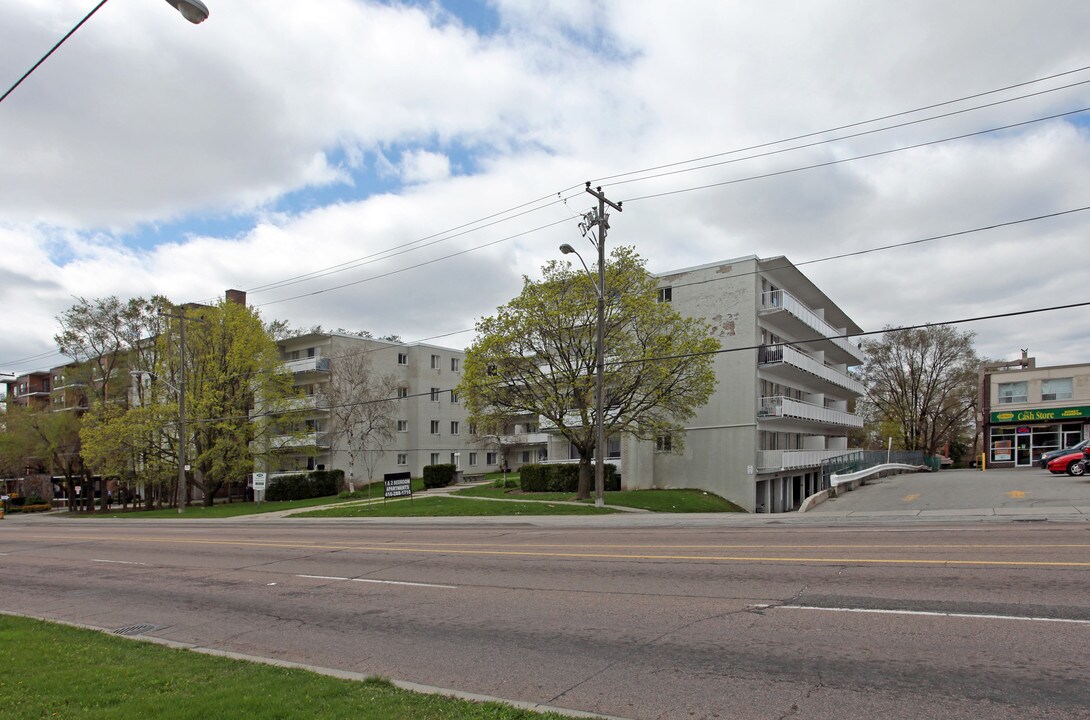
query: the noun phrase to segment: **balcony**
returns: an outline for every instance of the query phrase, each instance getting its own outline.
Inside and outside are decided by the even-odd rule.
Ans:
[[[294,448],[307,448],[311,447],[320,448],[330,448],[330,442],[328,433],[324,432],[312,432],[299,435],[287,435],[275,436],[270,439],[270,450],[280,450]],[[260,440],[250,444],[260,449]]]
[[[547,443],[549,434],[544,432],[535,432],[531,433],[520,433],[498,436],[500,443],[506,446],[539,445],[543,445]]]
[[[769,472],[816,467],[826,460],[855,452],[847,449],[825,449],[821,450],[766,450],[758,452],[757,467],[759,472]]]
[[[842,395],[846,392],[855,397],[863,396],[866,392],[863,384],[854,378],[831,368],[789,345],[761,346],[758,355],[758,367],[769,374],[790,382],[796,382],[820,392],[829,392],[835,395]]]
[[[827,426],[838,426],[856,428],[863,428],[863,419],[856,415],[780,396],[762,397],[758,409],[758,420],[773,420],[779,418],[801,420]]]
[[[285,368],[294,374],[313,372],[329,373],[330,369],[330,358],[313,357],[289,361],[285,362]]]
[[[796,344],[807,344],[824,351],[836,362],[851,365],[858,365],[864,363],[865,357],[863,350],[840,335],[844,334],[829,324],[792,295],[783,290],[761,293],[759,315],[770,323],[782,329],[786,335],[798,338],[813,338],[805,343],[796,340]]]
[[[265,415],[284,414],[289,413],[324,412],[330,410],[330,404],[328,399],[322,395],[315,394],[302,397],[278,401],[275,405],[267,404],[252,409],[250,413],[252,417]]]

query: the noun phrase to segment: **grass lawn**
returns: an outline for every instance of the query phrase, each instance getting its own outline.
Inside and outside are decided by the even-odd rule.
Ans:
[[[701,490],[691,489],[680,489],[676,490],[644,490],[609,492],[604,493],[605,504],[650,510],[655,512],[680,513],[745,512],[742,508],[723,498]],[[524,493],[484,485],[477,487],[456,491],[455,494],[466,496],[514,499],[536,502],[563,501],[576,501],[575,495],[570,493]],[[584,502],[593,503],[593,498]]]
[[[364,505],[355,505],[293,514],[292,518],[303,517],[426,517],[544,515],[580,515],[603,514],[618,512],[607,508],[584,507],[572,505],[555,505],[544,502],[500,502],[441,497],[425,497]]]
[[[264,718],[354,718],[360,720],[435,720],[456,718],[470,720],[561,720],[562,715],[534,713],[497,703],[477,703],[404,691],[379,678],[361,682],[327,677],[299,669],[288,669],[210,656],[107,635],[103,633],[0,614],[0,694],[3,717],[10,720],[52,717],[113,720],[143,720],[147,718],[237,719]]]

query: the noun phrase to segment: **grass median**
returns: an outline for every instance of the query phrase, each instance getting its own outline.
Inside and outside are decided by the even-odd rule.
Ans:
[[[12,720],[26,720],[51,717],[96,720],[143,720],[147,718],[228,719],[314,717],[365,720],[561,720],[561,715],[519,709],[499,703],[479,703],[404,691],[379,678],[362,681],[338,679],[300,669],[284,668],[200,654],[73,627],[0,614],[0,703],[0,716]]]
[[[307,517],[452,517],[569,515],[593,515],[620,512],[609,508],[532,501],[518,502],[498,502],[485,499],[440,497],[419,497],[386,502],[379,502],[363,505],[348,505],[292,514],[292,518]]]
[[[697,489],[670,489],[666,490],[639,490],[604,492],[603,497],[606,505],[634,508],[663,513],[702,513],[745,512],[743,508],[719,496]],[[457,490],[454,494],[464,497],[477,497],[537,502],[578,501],[574,493],[525,493],[515,489],[505,489],[488,485]],[[593,497],[579,502],[593,503]]]

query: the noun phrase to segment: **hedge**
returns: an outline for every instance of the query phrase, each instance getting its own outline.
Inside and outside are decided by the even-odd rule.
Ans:
[[[578,491],[579,464],[566,464],[534,464],[522,465],[519,469],[521,481],[521,488],[523,492],[542,492],[573,493]],[[604,491],[620,491],[620,478],[617,474],[615,465],[606,462],[604,466]],[[594,480],[592,476],[591,481],[592,489]]]
[[[437,464],[435,465],[428,465],[423,468],[423,481],[425,489],[444,487],[449,485],[454,482],[455,478],[456,468],[455,464]]]
[[[272,501],[299,500],[336,495],[340,490],[344,480],[344,471],[338,469],[327,471],[313,471],[309,473],[283,476],[273,479],[265,491],[265,500]]]

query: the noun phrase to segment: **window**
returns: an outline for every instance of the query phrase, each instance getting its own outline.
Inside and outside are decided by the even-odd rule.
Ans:
[[[407,457],[407,453],[397,453],[397,465],[402,466],[407,465],[408,461]]]
[[[432,387],[430,393],[430,397],[431,401],[435,402],[439,402],[440,398],[440,389]]]
[[[451,371],[456,372],[460,372],[460,359],[451,357]]]
[[[1042,401],[1059,400],[1067,400],[1072,399],[1073,395],[1072,386],[1072,378],[1054,379],[1042,380],[1041,391],[1042,395],[1041,397]]]
[[[459,467],[459,453],[455,453],[451,452],[450,455],[450,464]]]
[[[663,303],[663,302],[667,303],[672,302],[672,287],[667,287],[663,288],[658,288],[658,302]]]
[[[405,420],[397,420],[397,428],[398,432],[408,432],[408,422]]]
[[[613,459],[619,459],[621,456],[621,442],[619,438],[608,438],[606,442],[607,445],[606,458]]]
[[[400,365],[408,365],[408,357],[407,353],[398,353],[397,363]]]
[[[999,383],[999,404],[1026,403],[1028,400],[1028,383],[1024,381],[1019,382]]]
[[[477,466],[477,452],[469,452],[469,458],[468,462],[469,466]]]
[[[477,435],[478,433],[477,423],[469,423],[468,430],[471,435]]]
[[[431,369],[441,369],[441,357],[438,355],[431,355]]]
[[[486,465],[496,465],[498,458],[498,452],[486,452]]]
[[[520,451],[520,462],[525,464],[530,462],[530,451]]]
[[[456,391],[452,390],[450,392],[450,399],[452,403],[458,403],[459,401],[459,397]]]
[[[656,451],[663,452],[668,452],[672,451],[672,439],[670,435],[661,435],[656,438]]]
[[[397,388],[397,398],[407,398],[409,394],[409,388],[404,386]]]
[[[439,420],[432,420],[430,423],[430,432],[434,435],[438,435],[440,431],[439,428]]]
[[[316,357],[316,348],[311,347],[313,348],[308,348],[306,352],[307,354],[307,358],[312,358]]]
[[[450,435],[459,435],[459,421],[451,421],[450,426]]]
[[[440,453],[430,453],[430,465],[438,465],[440,461]]]

